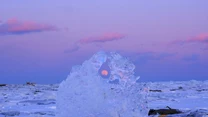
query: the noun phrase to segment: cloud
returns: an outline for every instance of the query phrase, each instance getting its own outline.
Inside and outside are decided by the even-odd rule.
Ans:
[[[86,38],[84,38],[74,43],[75,44],[65,50],[64,49],[64,53],[71,53],[77,51],[81,48],[82,44],[86,44],[98,42],[107,42],[117,40],[118,40],[122,39],[126,36],[119,33],[105,33],[105,34],[98,36],[94,36]],[[96,47],[97,45],[97,47],[101,47],[103,46],[99,45],[101,43],[97,43]]]
[[[170,57],[175,56],[175,53],[158,52],[138,52],[140,53],[135,53],[131,54],[130,58],[137,64],[142,65],[148,63],[150,61],[155,61],[164,60],[166,58]]]
[[[150,52],[144,52],[142,53],[138,53],[137,55],[140,59],[153,60],[161,60],[166,58],[167,57],[173,56],[175,54],[169,53],[164,53]]]
[[[197,61],[199,59],[199,55],[197,54],[191,54],[193,55],[184,56],[182,59],[182,60],[187,61]]]
[[[203,33],[205,34],[200,34],[192,38],[185,40],[175,40],[170,43],[171,44],[177,44],[182,45],[190,43],[204,43],[208,44],[208,33]]]
[[[20,21],[16,19],[11,19],[7,20],[7,21],[0,24],[0,35],[17,35],[31,33],[37,32],[52,31],[56,31],[57,29],[56,27],[51,25],[45,24],[41,24],[31,21]]]
[[[184,45],[186,42],[186,40],[175,40],[171,42],[170,41],[169,45]]]
[[[79,39],[79,43],[84,44],[96,42],[105,42],[117,40],[123,39],[125,36],[125,35],[118,33],[107,33],[99,36],[95,36],[84,38],[80,40]]]
[[[195,37],[188,40],[186,41],[190,43],[195,42],[204,43],[208,43],[208,32],[207,34],[205,33],[203,34],[201,34]]]
[[[64,49],[64,53],[71,53],[79,50],[80,47],[77,45],[72,45],[72,46],[65,50]]]
[[[208,48],[203,48],[204,51],[208,50]]]

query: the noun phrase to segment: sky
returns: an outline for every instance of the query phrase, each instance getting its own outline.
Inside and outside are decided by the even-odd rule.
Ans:
[[[170,1],[162,0],[154,0],[150,1],[142,0],[133,0],[129,1],[123,0],[105,0],[101,1],[95,0],[82,1],[78,0],[34,0],[36,1],[21,0],[15,1],[1,0],[0,7],[0,83],[19,84],[19,83],[32,82],[44,84],[59,83],[66,79],[73,65],[80,65],[84,61],[90,58],[95,53],[99,51],[113,52],[118,52],[129,59],[136,65],[135,74],[140,76],[142,82],[169,81],[200,80],[208,80],[208,13],[207,0],[174,0]]]

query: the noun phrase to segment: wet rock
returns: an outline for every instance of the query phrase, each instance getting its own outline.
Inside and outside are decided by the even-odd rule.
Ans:
[[[11,111],[9,112],[4,112],[0,113],[0,115],[4,115],[5,117],[10,116],[19,116],[20,114],[20,112],[18,111]]]
[[[148,114],[149,116],[152,115],[158,115],[156,114],[163,115],[167,115],[174,114],[178,114],[182,113],[182,112],[176,109],[171,109],[171,108],[167,106],[168,109],[160,109],[154,110],[156,109],[150,109]]]
[[[38,115],[42,115],[55,116],[55,113],[50,111],[45,111],[41,112],[35,112],[32,114]]]
[[[208,91],[208,89],[201,89],[199,90],[195,90],[199,92],[205,91]]]
[[[1,87],[7,86],[7,84],[0,84],[0,88]]]
[[[35,86],[35,83],[30,82],[26,82],[26,85]]]
[[[184,88],[180,86],[180,87],[177,88],[180,89],[180,90]]]
[[[208,110],[204,109],[199,109],[194,111],[193,111],[189,113],[186,117],[208,117]]]
[[[148,91],[153,92],[162,92],[162,90],[151,90],[151,89]]]

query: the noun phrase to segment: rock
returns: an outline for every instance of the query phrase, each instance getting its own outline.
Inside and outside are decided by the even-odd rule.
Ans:
[[[162,92],[162,90],[151,90],[151,89],[148,91],[153,92]]]
[[[35,86],[35,83],[30,82],[26,82],[26,86],[27,85]]]
[[[19,116],[20,114],[20,112],[18,111],[11,111],[9,112],[4,112],[0,113],[0,114],[6,116],[4,117],[11,116]]]
[[[0,84],[0,87],[7,86],[7,84]]]
[[[176,109],[171,109],[171,108],[167,106],[168,109],[160,109],[154,110],[156,109],[150,109],[148,115],[158,115],[156,114],[163,115],[175,114],[179,114],[182,113],[182,112]]]
[[[208,117],[208,110],[204,109],[197,109],[199,110],[192,111],[186,116],[188,117]]]

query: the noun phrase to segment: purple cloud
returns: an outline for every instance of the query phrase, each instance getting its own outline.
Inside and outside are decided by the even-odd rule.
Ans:
[[[208,50],[208,48],[203,48],[203,50]]]
[[[64,53],[71,53],[79,50],[80,47],[78,45],[74,45],[70,47],[65,50],[64,49]]]
[[[57,29],[56,27],[51,25],[45,24],[41,24],[31,21],[20,21],[16,19],[11,19],[7,20],[7,21],[0,24],[0,35],[10,35],[14,34],[14,35],[31,33],[36,32],[52,31],[56,31]]]
[[[79,39],[79,43],[83,44],[97,42],[105,42],[117,40],[123,39],[125,36],[125,35],[118,33],[107,33],[99,36],[95,36],[84,38],[80,40]]]
[[[200,34],[192,38],[185,40],[175,40],[170,43],[171,44],[178,44],[182,45],[188,43],[204,43],[208,44],[208,33],[203,33],[205,34]]]
[[[191,54],[193,55],[185,56],[183,57],[182,60],[187,61],[197,61],[199,59],[199,55],[197,54]]]
[[[158,61],[163,60],[165,59],[176,55],[175,53],[161,52],[139,52],[135,53],[132,53],[128,55],[132,60],[133,62],[134,60],[135,64],[143,65],[149,62],[150,61]]]
[[[204,33],[205,34],[201,34],[195,37],[188,40],[186,41],[190,43],[193,42],[206,43],[208,43],[208,34]]]

